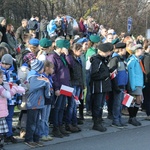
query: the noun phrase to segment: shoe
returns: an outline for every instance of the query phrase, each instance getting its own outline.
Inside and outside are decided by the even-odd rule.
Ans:
[[[119,128],[121,129],[125,127],[121,124],[119,123],[112,123],[112,125],[110,126]]]
[[[150,121],[150,116],[147,116],[145,119],[145,120]]]
[[[61,133],[65,136],[70,136],[68,135],[72,132],[66,131],[66,130],[64,126],[60,126],[59,129]]]
[[[87,111],[86,114],[88,116],[92,116],[92,112],[91,111]]]
[[[72,133],[79,132],[79,129],[70,124],[66,125],[66,130],[72,132]]]
[[[113,120],[113,115],[109,114],[108,114],[107,118],[111,120]]]
[[[134,116],[133,118],[129,118],[128,123],[133,125],[136,126],[141,126],[141,123],[139,121],[138,122]]]
[[[38,147],[36,146],[38,145],[34,142],[24,142],[25,144],[32,148]]]
[[[45,145],[41,142],[39,141],[37,142],[35,142],[37,146],[42,147]]]
[[[79,118],[77,118],[77,122],[79,125],[83,124],[83,120],[82,120]]]
[[[75,125],[72,126],[78,129],[78,133],[79,131],[80,133],[81,129],[79,126]]]
[[[63,138],[64,136],[60,131],[58,127],[54,127],[52,131],[52,134],[54,137]]]
[[[102,118],[93,118],[94,124],[92,128],[93,130],[97,130],[98,131],[103,132],[107,131],[107,128],[103,126],[101,119]]]
[[[10,137],[6,137],[4,140],[7,144],[7,142],[11,142],[15,144],[16,142],[17,144],[17,140],[12,136],[8,136]]]
[[[47,138],[50,142],[51,141],[54,139],[49,135],[48,134]]]
[[[46,136],[42,136],[41,140],[44,141],[48,141],[48,138]]]

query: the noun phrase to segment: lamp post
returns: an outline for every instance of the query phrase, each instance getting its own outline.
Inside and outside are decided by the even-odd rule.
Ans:
[[[146,11],[146,38],[148,35],[148,18],[149,6],[147,7],[148,9]],[[148,0],[147,3],[148,6],[150,4],[150,0]]]

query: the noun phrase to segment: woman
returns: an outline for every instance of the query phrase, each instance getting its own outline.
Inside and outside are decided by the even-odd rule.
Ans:
[[[11,49],[10,54],[13,56],[15,56],[17,47],[18,47],[16,38],[15,37],[14,32],[14,28],[12,24],[8,24],[6,28],[6,32],[7,42]]]

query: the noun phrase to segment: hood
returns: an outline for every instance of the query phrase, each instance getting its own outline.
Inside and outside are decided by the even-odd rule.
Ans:
[[[34,70],[32,70],[30,71],[29,72],[27,76],[27,80],[28,82],[30,78],[33,77],[37,77],[41,75]]]

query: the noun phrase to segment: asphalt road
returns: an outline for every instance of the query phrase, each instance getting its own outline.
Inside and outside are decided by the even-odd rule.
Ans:
[[[35,148],[38,150],[150,150],[150,125],[146,126],[133,129],[115,132],[99,135],[94,136],[76,140],[63,142],[50,145],[40,148]]]

